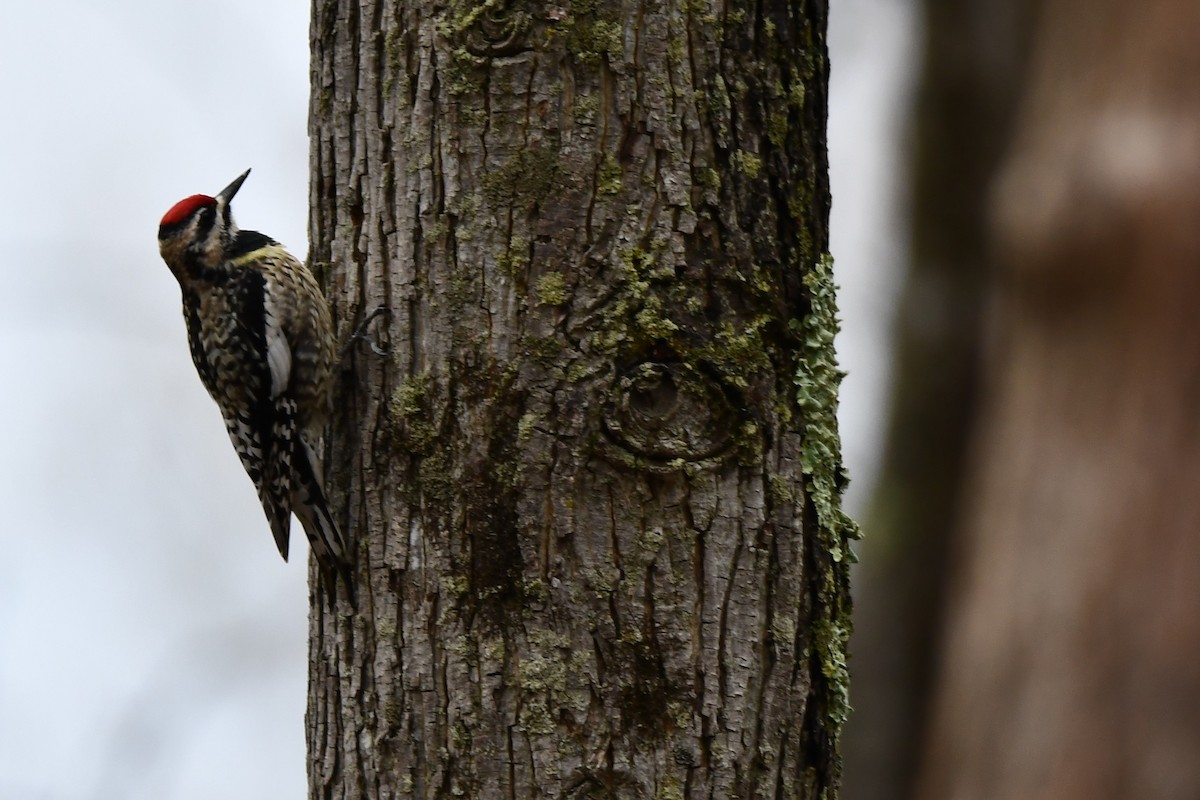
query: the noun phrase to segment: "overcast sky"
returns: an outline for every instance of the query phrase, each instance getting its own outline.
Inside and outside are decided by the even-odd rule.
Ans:
[[[295,534],[291,565],[279,561],[258,502],[188,357],[177,286],[157,255],[155,228],[165,209],[186,194],[216,192],[247,167],[255,170],[238,196],[238,220],[277,238],[302,257],[306,251],[307,189],[308,6],[280,0],[178,4],[135,0],[95,3],[9,3],[0,26],[0,95],[7,103],[0,120],[0,376],[0,547],[0,797],[4,800],[181,800],[303,797],[307,603],[304,536]],[[830,138],[834,193],[833,237],[844,319],[842,423],[856,506],[869,488],[877,457],[892,299],[906,243],[892,217],[897,190],[894,164],[905,143],[901,117],[912,52],[910,9],[903,0],[838,0],[831,32],[833,75]]]

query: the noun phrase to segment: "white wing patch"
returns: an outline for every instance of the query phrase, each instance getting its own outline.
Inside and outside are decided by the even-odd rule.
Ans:
[[[276,399],[285,391],[289,383],[292,364],[291,347],[281,327],[277,307],[268,290],[265,294],[265,336],[268,363],[271,376],[271,398]]]

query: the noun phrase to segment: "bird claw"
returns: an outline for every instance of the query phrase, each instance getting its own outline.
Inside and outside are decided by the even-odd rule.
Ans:
[[[384,315],[390,316],[392,310],[383,304],[373,309],[351,335],[339,357],[339,361],[344,360],[355,342],[365,342],[370,350],[377,356],[387,356],[390,352],[381,346],[372,336],[368,335],[367,331],[372,322],[377,318]]]

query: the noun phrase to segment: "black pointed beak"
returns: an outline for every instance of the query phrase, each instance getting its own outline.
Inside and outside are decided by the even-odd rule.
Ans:
[[[232,200],[249,174],[251,170],[249,168],[220,192],[217,196],[218,199],[223,200],[226,205]]]

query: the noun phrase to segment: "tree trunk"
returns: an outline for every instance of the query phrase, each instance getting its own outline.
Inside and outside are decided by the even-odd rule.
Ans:
[[[827,244],[825,7],[771,1],[748,13],[699,2],[622,4],[592,0],[562,6],[498,0],[479,5],[334,0],[313,5],[311,261],[325,276],[340,327],[348,332],[377,305],[391,310],[377,330],[386,357],[353,347],[338,394],[328,475],[357,547],[358,611],[324,609],[313,595],[308,733],[312,798],[816,798],[836,795],[839,729],[846,710],[847,566],[852,525],[840,514],[841,472],[834,415],[838,375],[832,354],[834,313]]]
[[[931,736],[926,744],[919,798],[960,800],[1170,800],[1200,797],[1200,628],[1196,568],[1200,561],[1200,446],[1197,383],[1200,378],[1200,268],[1200,162],[1199,5],[1171,0],[1140,3],[1052,0],[1042,10],[1020,123],[994,199],[995,232],[1004,267],[997,298],[996,349],[988,365],[989,400],[973,450],[976,460],[965,520],[965,545],[950,615]]]
[[[864,526],[870,531],[855,578],[855,636],[851,666],[857,706],[845,732],[846,796],[855,800],[924,800],[914,792],[922,742],[916,733],[926,727],[945,606],[950,554],[958,537],[968,442],[976,417],[980,343],[985,333],[981,312],[993,266],[986,219],[992,178],[1011,140],[1016,103],[1023,87],[1033,0],[923,0],[925,54],[915,104],[915,131],[909,203],[912,233],[910,265],[896,318],[893,349],[895,377],[886,447],[874,499]]]

